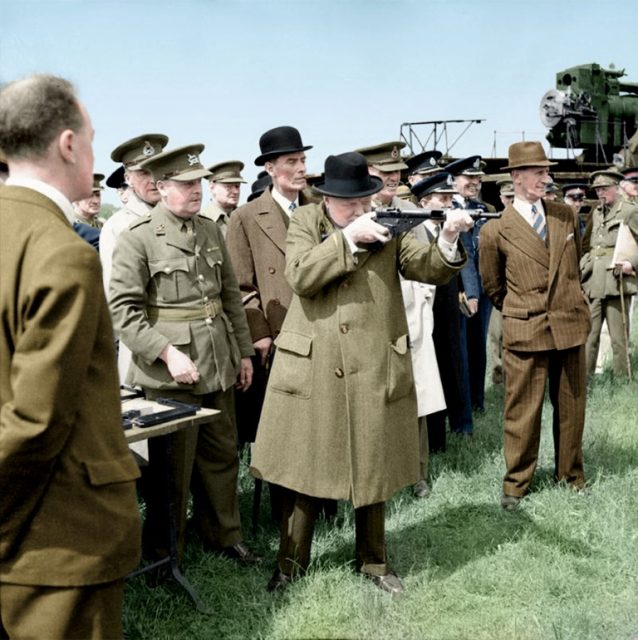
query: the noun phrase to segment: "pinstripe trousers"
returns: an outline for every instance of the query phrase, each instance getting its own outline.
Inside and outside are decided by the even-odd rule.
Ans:
[[[553,410],[553,435],[555,451],[555,476],[558,481],[563,480],[577,488],[582,488],[585,483],[583,467],[582,440],[585,414],[586,394],[586,369],[585,346],[581,345],[570,349],[528,352],[504,350],[505,382],[505,410],[504,452],[506,468],[503,484],[503,494],[522,497],[529,488],[536,467],[540,440],[541,418],[546,386],[549,386],[549,395]]]

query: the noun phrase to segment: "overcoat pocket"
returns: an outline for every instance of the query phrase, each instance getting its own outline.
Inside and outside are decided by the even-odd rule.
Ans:
[[[388,353],[387,376],[386,391],[387,401],[392,402],[402,398],[408,395],[414,386],[410,351],[407,333],[396,339],[396,341],[388,345]]]
[[[311,398],[313,372],[312,349],[312,337],[292,332],[282,331],[275,341],[277,352],[273,369],[270,376],[269,384],[273,391],[303,398]]]

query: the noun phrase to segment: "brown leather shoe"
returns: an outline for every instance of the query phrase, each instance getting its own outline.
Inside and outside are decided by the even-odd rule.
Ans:
[[[246,566],[253,566],[261,564],[264,558],[256,554],[242,541],[240,541],[234,545],[221,549],[220,553],[224,556],[233,559]]]
[[[506,511],[512,512],[517,510],[521,501],[520,497],[504,494],[503,494],[501,498],[501,507]]]
[[[383,576],[379,576],[370,574],[364,574],[365,577],[369,579],[378,587],[382,590],[394,596],[403,593],[404,589],[400,579],[394,571],[391,571]]]
[[[277,568],[274,572],[271,578],[268,583],[266,588],[268,592],[283,592],[288,586],[292,581],[292,577],[289,575],[282,572]]]

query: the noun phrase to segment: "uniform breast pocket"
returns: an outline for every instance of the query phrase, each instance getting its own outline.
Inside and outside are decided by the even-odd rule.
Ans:
[[[388,344],[388,358],[387,371],[386,394],[388,402],[392,402],[407,396],[413,388],[413,378],[410,352],[409,348],[407,335],[401,335],[395,342]]]
[[[206,273],[204,274],[208,282],[216,283],[218,290],[221,290],[222,286],[222,272],[223,256],[221,250],[216,247],[204,247],[202,253],[204,260]]]
[[[191,286],[188,262],[186,258],[166,258],[155,260],[149,260],[149,267],[150,275],[155,284],[158,300],[163,301],[172,302],[179,301],[181,296],[185,296]]]
[[[312,346],[312,336],[283,331],[274,342],[278,349],[275,359],[275,364],[270,376],[269,384],[274,391],[307,399],[311,396],[313,373]]]

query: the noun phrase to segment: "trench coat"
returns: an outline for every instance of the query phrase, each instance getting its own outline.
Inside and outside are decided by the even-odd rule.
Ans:
[[[33,190],[15,186],[0,187],[0,310],[3,320],[0,347],[0,581],[14,584],[72,587],[109,582],[123,577],[139,563],[140,525],[135,486],[139,471],[124,439],[111,322],[101,284],[101,272],[97,253],[73,231],[63,212],[49,198]]]
[[[323,205],[315,204],[299,208],[291,220],[287,238],[286,275],[294,293],[290,308],[275,344],[278,350],[271,373],[253,452],[252,472],[255,476],[310,496],[353,501],[355,508],[387,500],[396,491],[419,480],[419,452],[417,412],[407,326],[398,273],[409,279],[441,284],[449,280],[464,265],[465,255],[460,248],[461,259],[453,263],[445,260],[437,245],[424,246],[409,233],[392,239],[378,252],[360,251],[353,255],[342,232],[335,229]]]

